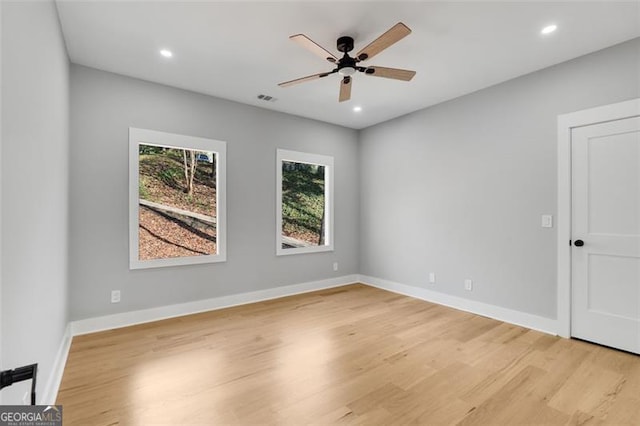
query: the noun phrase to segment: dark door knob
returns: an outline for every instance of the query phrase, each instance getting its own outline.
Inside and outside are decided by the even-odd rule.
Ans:
[[[574,244],[576,247],[580,247],[584,246],[584,241],[579,239],[575,241]]]

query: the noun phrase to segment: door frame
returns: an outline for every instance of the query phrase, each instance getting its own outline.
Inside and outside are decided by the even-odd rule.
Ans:
[[[568,243],[571,239],[572,223],[572,209],[571,202],[572,198],[571,141],[571,134],[573,128],[640,116],[640,97],[622,102],[569,113],[558,116],[558,130],[557,201],[558,205],[557,218],[557,313],[558,335],[567,338],[571,338],[571,247]]]

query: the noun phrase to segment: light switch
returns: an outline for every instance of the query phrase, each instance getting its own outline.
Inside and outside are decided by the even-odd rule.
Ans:
[[[541,218],[541,226],[544,228],[552,228],[553,226],[553,216],[551,215],[542,215]]]

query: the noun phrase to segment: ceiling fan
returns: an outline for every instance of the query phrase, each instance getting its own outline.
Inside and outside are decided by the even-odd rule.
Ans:
[[[319,73],[288,81],[279,84],[280,87],[287,87],[304,82],[322,78],[338,72],[343,77],[340,85],[339,102],[348,101],[351,97],[352,75],[359,71],[368,75],[406,81],[410,81],[417,72],[408,70],[375,66],[362,67],[357,64],[370,59],[411,33],[410,29],[404,24],[399,22],[375,40],[362,49],[352,58],[348,53],[354,49],[354,38],[347,36],[337,38],[337,50],[345,54],[339,58],[303,34],[294,35],[289,38],[313,53],[336,65],[334,69],[328,72]]]

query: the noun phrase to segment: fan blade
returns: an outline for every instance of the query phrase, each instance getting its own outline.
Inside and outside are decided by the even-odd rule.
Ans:
[[[351,88],[352,78],[348,76],[345,76],[343,80],[341,81],[339,98],[339,102],[347,101],[350,100],[351,96]]]
[[[297,43],[306,49],[328,61],[334,63],[338,61],[337,57],[321,46],[303,34],[299,34],[288,37],[293,41]]]
[[[368,67],[365,71],[365,74],[374,76],[387,78],[405,81],[409,81],[415,76],[416,72],[414,71],[401,69],[381,67],[377,66]]]
[[[390,29],[357,53],[356,57],[362,61],[370,59],[385,49],[394,44],[411,33],[411,30],[404,24],[400,22],[395,25]]]
[[[297,84],[325,77],[331,74],[331,72],[327,73],[328,72],[322,72],[324,73],[320,73],[300,78],[297,79],[284,82],[278,84],[278,86],[283,87],[288,87]]]

